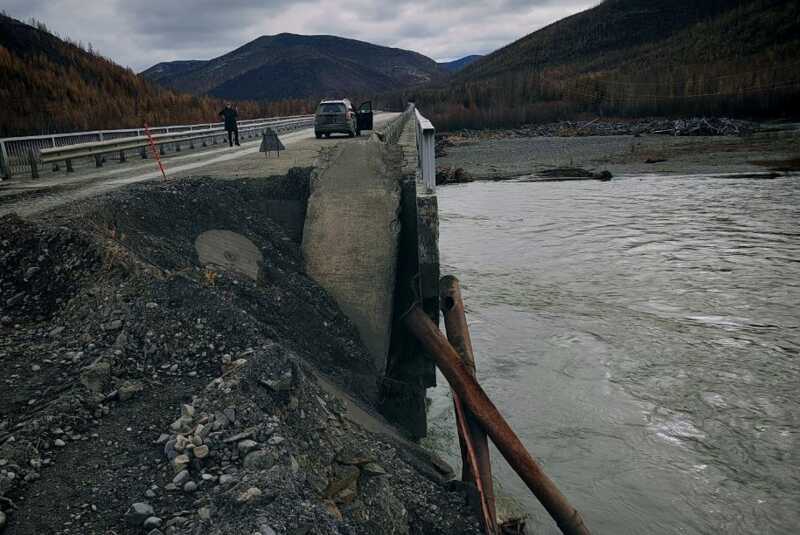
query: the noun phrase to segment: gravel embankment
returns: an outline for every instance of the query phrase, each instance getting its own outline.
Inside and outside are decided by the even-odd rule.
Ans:
[[[285,179],[227,182],[195,180],[133,186],[105,196],[67,206],[32,222],[10,215],[0,219],[0,390],[0,529],[4,535],[75,534],[235,534],[478,533],[477,524],[468,507],[464,489],[446,481],[446,468],[396,435],[371,432],[355,422],[348,403],[375,421],[376,389],[367,354],[354,329],[325,292],[304,275],[299,248],[277,224],[262,216],[262,197],[300,198],[307,193],[307,171]],[[212,228],[237,232],[256,244],[266,260],[257,280],[199,265],[193,243],[197,235]]]
[[[778,126],[709,122],[727,135],[712,135],[705,129],[693,130],[695,126],[704,127],[703,123],[689,127],[687,135],[675,135],[663,131],[676,122],[652,120],[648,122],[632,122],[558,123],[513,130],[451,133],[441,136],[437,142],[437,164],[444,181],[455,182],[470,180],[498,180],[523,177],[537,179],[543,172],[564,168],[582,169],[597,174],[608,170],[613,176],[674,175],[722,175],[739,173],[770,178],[782,173],[800,171],[800,132],[795,125]]]

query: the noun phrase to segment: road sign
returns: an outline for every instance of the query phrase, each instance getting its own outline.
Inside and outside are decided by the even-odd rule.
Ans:
[[[281,150],[285,150],[285,147],[280,140],[276,132],[270,128],[266,128],[263,133],[262,140],[259,152],[264,152],[267,159],[271,151],[275,151],[279,157]]]

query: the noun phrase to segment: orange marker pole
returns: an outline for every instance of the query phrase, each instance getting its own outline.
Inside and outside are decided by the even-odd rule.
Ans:
[[[163,180],[166,180],[165,170],[161,161],[160,156],[157,149],[152,136],[150,132],[147,124],[144,124],[144,130],[146,135],[148,139],[150,149],[152,154],[154,158],[157,162],[160,170],[162,174]]]

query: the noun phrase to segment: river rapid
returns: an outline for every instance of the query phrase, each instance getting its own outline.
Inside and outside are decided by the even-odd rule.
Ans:
[[[637,176],[605,182],[478,182],[439,188],[442,274],[455,274],[461,281],[477,362],[479,380],[526,445],[597,534],[786,534],[800,529],[800,177],[763,180],[684,176]],[[494,475],[500,492],[517,498],[529,515],[530,533],[558,533],[554,524],[494,449]],[[458,457],[449,389],[441,375],[430,408],[432,443],[455,465]]]

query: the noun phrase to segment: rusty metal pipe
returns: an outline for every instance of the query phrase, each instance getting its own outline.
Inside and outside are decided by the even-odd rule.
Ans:
[[[492,533],[497,533],[497,521],[489,447],[486,433],[469,409],[465,407],[463,409],[466,431],[462,437],[462,428],[459,425],[459,435],[462,454],[462,481],[477,481],[489,518],[485,522]],[[471,375],[476,378],[476,365],[458,279],[452,276],[445,276],[440,279],[440,305],[443,315],[448,340],[457,352]],[[480,477],[474,478],[469,465],[473,458],[476,465],[474,469]],[[474,456],[468,451],[470,447],[474,450]],[[459,407],[456,402],[457,413]]]
[[[464,468],[471,474],[469,479],[462,479],[462,481],[474,481],[477,488],[480,503],[481,523],[487,535],[497,535],[497,526],[493,511],[494,502],[488,502],[484,483],[478,468],[478,462],[475,449],[470,436],[465,413],[466,409],[458,396],[454,394],[453,398],[456,415],[456,420],[458,433],[463,450],[462,455],[466,457],[464,461]],[[491,489],[491,482],[489,482],[489,488]]]
[[[590,531],[585,525],[579,512],[570,504],[529,453],[503,417],[477,382],[470,374],[454,349],[422,309],[415,305],[404,316],[403,321],[412,334],[419,340],[428,353],[432,356],[454,390],[486,431],[509,464],[517,473],[555,521],[564,535],[590,535]]]

